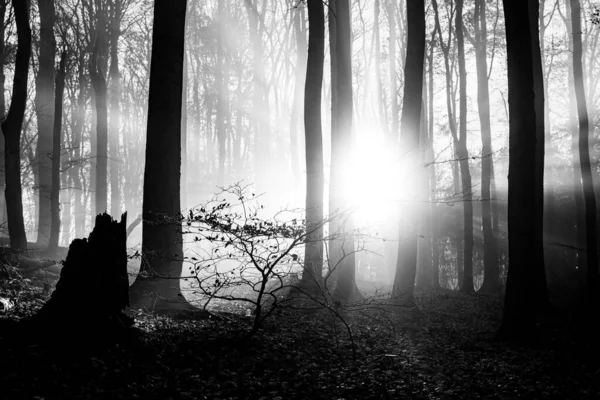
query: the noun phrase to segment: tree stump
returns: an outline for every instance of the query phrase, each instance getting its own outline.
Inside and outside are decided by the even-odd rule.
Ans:
[[[87,239],[75,239],[71,244],[55,290],[48,301],[37,314],[23,322],[30,329],[43,327],[58,334],[62,337],[81,334],[87,339],[101,336],[105,339],[120,337],[132,327],[134,320],[123,313],[123,309],[129,305],[129,288],[127,272],[126,233],[126,212],[121,217],[120,222],[113,220],[111,216],[105,213],[96,217],[94,229]]]

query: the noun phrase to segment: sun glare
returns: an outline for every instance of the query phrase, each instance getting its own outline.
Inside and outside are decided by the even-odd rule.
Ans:
[[[345,177],[347,178],[344,184],[344,194],[351,207],[355,209],[355,219],[358,224],[375,224],[383,222],[390,214],[394,207],[399,207],[398,202],[402,199],[404,183],[407,177],[406,168],[402,166],[400,158],[396,151],[385,143],[383,136],[377,131],[362,131],[363,136],[357,139],[347,160]]]

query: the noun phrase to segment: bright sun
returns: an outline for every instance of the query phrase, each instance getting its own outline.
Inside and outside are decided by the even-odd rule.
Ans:
[[[345,196],[349,201],[351,207],[355,208],[355,219],[358,224],[374,224],[382,222],[389,217],[394,207],[398,207],[405,187],[407,178],[406,168],[402,165],[398,150],[386,145],[382,135],[375,134],[371,135],[367,134],[365,138],[356,140],[355,145],[348,158],[345,175],[347,179],[344,185]]]

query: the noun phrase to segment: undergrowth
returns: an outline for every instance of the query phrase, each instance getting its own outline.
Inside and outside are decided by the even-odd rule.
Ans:
[[[536,348],[517,347],[496,341],[495,335],[501,320],[502,298],[437,291],[417,295],[416,307],[395,307],[374,302],[345,312],[342,308],[343,322],[325,310],[309,313],[287,310],[277,311],[256,335],[248,339],[246,335],[253,318],[231,312],[218,314],[220,318],[201,321],[180,320],[131,311],[140,334],[135,341],[106,348],[87,346],[84,340],[65,347],[18,344],[4,339],[0,340],[0,382],[3,398],[72,399],[435,399],[536,399],[597,398],[600,394],[600,365],[593,348],[577,345],[561,323],[541,324],[542,338]],[[25,283],[18,288],[0,290],[0,297],[19,293],[14,309],[0,319],[1,326],[35,312],[47,298],[39,288],[31,288]],[[350,328],[351,335],[345,330],[344,324]]]

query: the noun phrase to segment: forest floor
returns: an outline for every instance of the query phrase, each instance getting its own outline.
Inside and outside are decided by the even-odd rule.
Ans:
[[[65,346],[24,345],[4,339],[0,340],[0,399],[350,399],[600,399],[600,361],[597,343],[586,345],[577,342],[580,333],[572,327],[566,316],[554,317],[540,325],[540,341],[533,346],[523,347],[496,341],[495,337],[501,318],[502,298],[443,291],[418,294],[415,307],[389,307],[372,302],[351,312],[340,310],[341,319],[326,311],[309,314],[282,310],[266,321],[264,328],[248,340],[243,339],[251,324],[251,318],[229,312],[216,320],[188,321],[135,313],[136,325],[143,334],[132,343],[99,349],[88,347],[85,339]],[[18,305],[0,320],[17,319],[36,311],[48,297],[37,289],[20,290]],[[0,297],[12,294],[0,291]]]

